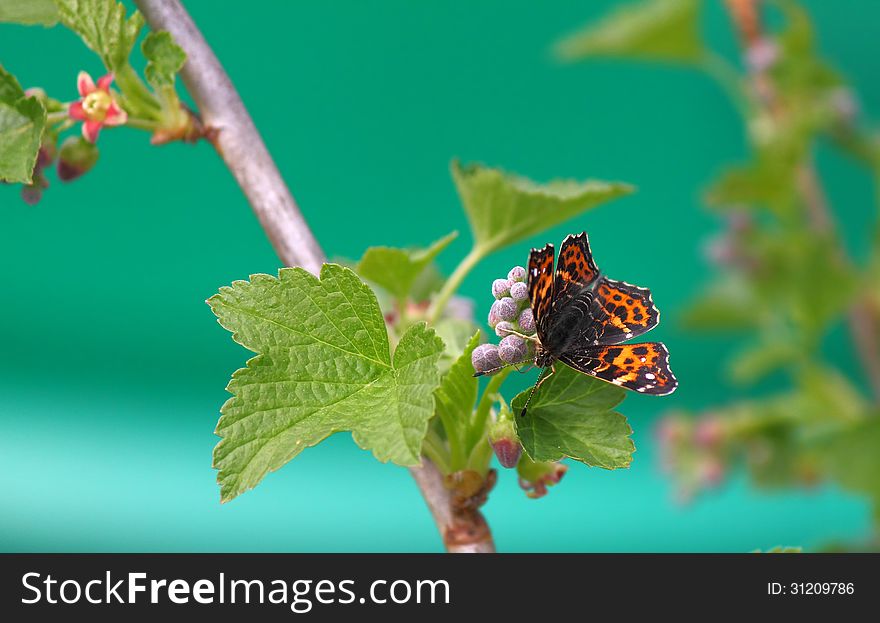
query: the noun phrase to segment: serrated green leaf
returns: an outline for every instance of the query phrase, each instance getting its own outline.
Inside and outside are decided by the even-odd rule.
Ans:
[[[43,105],[37,97],[26,97],[17,80],[0,65],[0,180],[12,183],[31,183],[35,164],[46,122],[46,112]]]
[[[533,461],[557,461],[566,456],[592,466],[608,469],[626,468],[630,465],[635,447],[629,435],[633,432],[624,416],[611,410],[625,398],[625,390],[579,373],[564,365],[557,364],[557,372],[543,383],[533,396],[526,415],[516,417],[517,432],[525,450]],[[519,414],[528,396],[530,389],[515,396],[511,406],[514,413]]]
[[[440,385],[435,392],[435,410],[442,423],[453,452],[451,469],[455,470],[463,469],[467,457],[463,454],[457,454],[465,449],[465,439],[468,427],[476,401],[478,392],[478,379],[473,376],[473,366],[471,362],[471,355],[474,349],[480,342],[480,333],[476,332],[469,340],[464,350],[442,378]]]
[[[477,255],[483,257],[505,246],[513,244],[562,222],[580,213],[612,199],[629,194],[633,191],[633,187],[627,184],[596,181],[579,182],[570,180],[559,180],[543,184],[480,165],[462,166],[456,160],[452,164],[452,174],[474,235],[474,248]]]
[[[27,25],[35,25],[52,26],[56,24],[58,20],[57,8],[54,0],[0,0],[0,23],[15,23]]]
[[[600,56],[605,56],[693,63],[700,62],[704,56],[704,50],[699,33],[699,0],[647,0],[617,9],[602,20],[563,40],[557,47],[557,53],[565,60],[575,60]]]
[[[425,249],[403,249],[387,247],[369,247],[357,266],[357,272],[366,279],[378,285],[402,301],[409,296],[415,282],[436,257],[441,252],[458,236],[457,232],[452,232]]]
[[[282,269],[277,277],[258,275],[224,288],[208,301],[222,326],[233,332],[233,340],[259,354],[233,375],[228,389],[233,395],[222,408],[216,434],[222,437],[213,454],[224,502],[257,485],[267,473],[278,469],[307,447],[313,446],[335,432],[350,431],[360,447],[371,450],[378,460],[413,466],[419,464],[421,447],[434,406],[432,393],[440,383],[436,365],[444,344],[425,324],[414,325],[402,336],[392,357],[384,320],[373,292],[350,269],[325,263],[319,279],[299,268]]]
[[[170,33],[163,31],[150,32],[145,38],[142,44],[142,51],[148,62],[145,71],[145,76],[150,85],[158,90],[174,86],[176,74],[180,71],[186,60],[186,55],[182,48],[175,43]]]
[[[78,34],[87,46],[100,56],[106,67],[112,71],[116,71],[128,64],[128,59],[139,33],[144,24],[143,16],[137,10],[127,19],[125,6],[115,0],[55,0],[58,10],[59,19],[61,23]]]

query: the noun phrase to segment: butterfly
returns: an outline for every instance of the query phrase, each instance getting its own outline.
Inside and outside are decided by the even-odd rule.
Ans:
[[[548,243],[543,249],[531,249],[527,272],[529,297],[536,326],[537,344],[534,365],[543,369],[520,415],[525,415],[529,400],[541,383],[552,375],[555,363],[559,361],[580,372],[619,386],[645,394],[666,395],[677,389],[677,381],[668,364],[669,352],[662,342],[627,344],[622,343],[649,331],[659,324],[659,311],[654,305],[649,290],[602,276],[593,259],[587,235],[583,233],[568,236],[563,240],[554,274],[554,246]],[[543,376],[549,366],[552,374]]]

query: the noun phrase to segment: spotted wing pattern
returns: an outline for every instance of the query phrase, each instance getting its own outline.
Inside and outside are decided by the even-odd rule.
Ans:
[[[612,280],[602,276],[595,287],[591,313],[593,322],[585,336],[590,343],[606,345],[618,344],[649,331],[659,324],[659,311],[653,303],[650,290],[619,281]]]
[[[560,356],[560,360],[574,369],[622,387],[642,393],[654,395],[665,395],[671,393],[677,386],[677,381],[670,369],[668,363],[669,354],[664,344],[657,342],[616,345],[593,345],[570,350]]]
[[[553,244],[548,244],[542,249],[531,249],[528,266],[528,288],[531,307],[538,331],[539,338],[545,335],[553,296],[553,271],[555,250]]]
[[[568,304],[571,300],[594,282],[599,275],[599,271],[592,257],[587,234],[583,232],[580,234],[567,236],[562,244],[557,262],[553,291],[553,309],[559,309]]]

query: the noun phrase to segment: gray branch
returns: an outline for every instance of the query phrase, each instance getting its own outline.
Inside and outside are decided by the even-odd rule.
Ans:
[[[279,257],[285,265],[302,267],[317,275],[326,257],[314,237],[227,73],[186,10],[178,0],[134,0],[153,30],[167,30],[187,54],[187,61],[182,71],[183,80],[196,103],[202,120],[216,148],[242,189]]]
[[[187,61],[181,73],[184,83],[198,107],[200,116],[217,150],[241,187],[280,259],[286,266],[300,266],[317,275],[326,257],[304,218],[227,73],[186,10],[178,0],[134,0],[153,30],[167,30],[187,54]],[[487,525],[479,532],[479,538],[472,543],[450,541],[450,535],[462,532],[461,522],[454,514],[452,495],[444,485],[442,476],[426,458],[425,467],[410,469],[426,501],[450,552],[485,552],[494,550]]]

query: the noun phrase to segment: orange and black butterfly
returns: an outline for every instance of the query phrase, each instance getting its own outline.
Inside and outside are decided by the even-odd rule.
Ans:
[[[538,338],[535,365],[545,369],[560,361],[578,371],[619,386],[645,394],[667,395],[676,389],[677,381],[668,365],[668,351],[662,342],[627,344],[621,343],[645,333],[659,324],[659,312],[653,303],[650,290],[602,277],[592,257],[586,232],[576,235],[570,235],[563,241],[554,275],[554,246],[548,243],[543,249],[532,249],[528,265],[528,290]],[[543,369],[536,388],[542,381]]]

